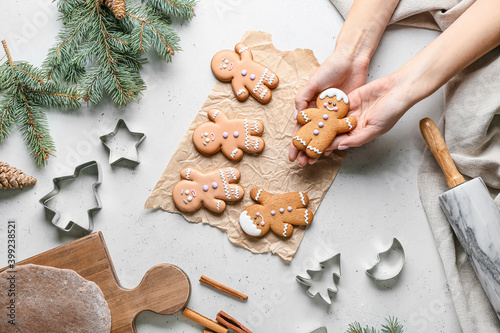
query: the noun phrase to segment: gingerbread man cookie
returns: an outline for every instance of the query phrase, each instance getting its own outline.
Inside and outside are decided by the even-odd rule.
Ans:
[[[293,138],[293,143],[296,148],[306,151],[307,155],[313,158],[319,157],[333,141],[337,134],[350,131],[356,127],[357,122],[356,118],[351,116],[344,118],[349,109],[349,103],[347,95],[339,89],[331,88],[322,92],[318,97],[316,101],[317,108],[312,108],[301,111],[297,114],[297,123],[304,125],[299,130]]]
[[[233,90],[237,99],[243,101],[247,99],[250,94],[261,103],[267,103],[271,100],[272,94],[270,90],[278,85],[279,79],[275,73],[263,65],[253,60],[252,52],[246,44],[240,43],[235,46],[235,51],[227,50],[220,51],[212,58],[211,65],[212,73],[221,81],[227,82],[231,81]]]
[[[253,188],[250,192],[251,199],[259,203],[248,206],[240,215],[240,224],[244,232],[249,235],[255,237],[263,237],[270,229],[278,235],[287,238],[292,237],[294,226],[307,225],[311,223],[314,217],[313,212],[305,208],[309,202],[308,196],[302,192],[295,192],[272,196],[261,188]]]
[[[251,119],[229,119],[225,113],[218,109],[213,109],[208,112],[208,117],[211,121],[202,124],[196,128],[193,134],[193,142],[197,150],[206,154],[215,154],[220,150],[229,160],[238,161],[243,157],[243,151],[250,153],[258,153],[262,152],[265,146],[265,141],[259,136],[263,134],[264,126],[262,122]]]
[[[175,204],[178,209],[184,212],[192,212],[197,210],[203,205],[212,212],[219,213],[223,212],[226,207],[226,201],[238,201],[242,199],[244,195],[244,189],[239,185],[232,183],[237,183],[240,178],[240,173],[236,168],[226,167],[210,171],[205,173],[193,168],[186,168],[181,171],[181,176],[182,180],[175,185],[173,191],[173,199]]]

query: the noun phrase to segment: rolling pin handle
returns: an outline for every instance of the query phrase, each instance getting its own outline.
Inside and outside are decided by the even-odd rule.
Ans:
[[[453,188],[465,182],[464,178],[457,169],[451,157],[445,142],[435,123],[431,119],[426,117],[420,121],[420,130],[429,148],[442,170],[446,178],[447,182],[449,188]]]

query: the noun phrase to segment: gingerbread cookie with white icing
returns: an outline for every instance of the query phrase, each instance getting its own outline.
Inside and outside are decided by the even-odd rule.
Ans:
[[[251,198],[258,203],[248,206],[239,216],[240,225],[245,233],[253,237],[262,237],[270,230],[282,237],[287,238],[292,237],[294,226],[309,225],[312,221],[314,216],[312,212],[306,208],[309,202],[308,196],[302,192],[294,192],[273,196],[261,188],[253,188],[250,192]]]
[[[227,115],[222,111],[218,109],[213,109],[208,112],[209,121],[198,126],[193,133],[193,142],[197,150],[205,154],[215,154],[220,150],[227,158],[233,161],[239,161],[243,156],[243,151],[250,153],[258,153],[262,152],[265,146],[264,140],[260,137],[263,134],[264,126],[262,122],[252,119],[229,119]]]
[[[349,103],[347,95],[339,89],[331,88],[322,92],[318,97],[316,101],[317,108],[311,108],[298,112],[297,117],[297,123],[304,125],[299,130],[293,138],[293,145],[300,150],[305,150],[306,154],[312,158],[320,156],[333,141],[337,134],[349,132],[356,127],[357,123],[356,118],[351,116],[344,118],[349,110]]]
[[[224,50],[219,52],[212,58],[211,65],[211,69],[218,80],[225,82],[231,82],[234,93],[237,99],[241,101],[246,100],[250,94],[261,103],[268,103],[272,97],[271,89],[275,88],[279,82],[279,78],[273,71],[261,64],[253,60],[253,56],[251,51],[247,45],[239,42],[235,47],[235,51],[229,50]]]
[[[175,204],[178,209],[184,212],[192,212],[198,210],[202,205],[211,211],[217,213],[222,213],[226,207],[226,201],[238,201],[242,199],[244,195],[244,190],[240,185],[236,184],[240,178],[240,172],[236,168],[226,167],[210,171],[205,173],[193,168],[186,168],[181,171],[181,176],[182,180],[175,185],[173,191],[173,199]]]

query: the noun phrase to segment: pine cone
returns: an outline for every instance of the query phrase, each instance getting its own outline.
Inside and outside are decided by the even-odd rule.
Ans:
[[[101,3],[105,5],[113,14],[118,20],[122,20],[125,16],[126,12],[126,7],[125,0],[101,0]]]
[[[8,164],[0,161],[0,189],[21,189],[26,186],[31,186],[35,184],[37,180],[33,177],[29,176],[25,174],[20,170],[14,167],[12,167]]]

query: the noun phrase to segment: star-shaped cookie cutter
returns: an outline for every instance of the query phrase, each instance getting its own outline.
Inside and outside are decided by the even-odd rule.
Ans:
[[[53,179],[54,189],[43,197],[39,201],[44,207],[49,217],[51,217],[51,223],[62,230],[68,232],[76,225],[80,228],[89,233],[91,233],[93,229],[93,217],[94,213],[102,208],[102,204],[97,192],[98,188],[102,182],[101,168],[98,162],[94,161],[90,161],[76,167],[73,175],[64,176]],[[97,203],[95,206],[87,210],[88,220],[88,226],[84,226],[80,221],[73,221],[73,219],[66,221],[61,221],[61,212],[51,206],[52,201],[59,193],[61,189],[61,183],[67,181],[73,181],[78,178],[83,170],[88,173],[96,176],[96,180],[92,186],[93,195]]]
[[[299,275],[296,276],[296,280],[301,284],[307,287],[306,293],[309,297],[313,298],[319,294],[321,299],[328,304],[331,304],[331,299],[336,292],[338,292],[338,288],[336,286],[336,280],[340,279],[341,272],[340,259],[342,254],[338,253],[337,254],[319,263],[321,267],[319,270],[306,270],[306,271],[310,278],[306,278]],[[327,288],[327,293],[326,295],[319,291],[314,292],[315,287],[316,283],[315,277],[323,274],[327,268],[329,268],[332,267],[332,278],[333,288],[331,287]]]
[[[123,119],[119,119],[115,128],[114,131],[99,137],[103,144],[109,152],[109,164],[112,166],[126,162],[132,163],[135,166],[140,163],[138,151],[138,147],[146,137],[144,133],[134,132],[130,131],[128,127]],[[125,153],[121,155],[117,152],[118,148],[127,148],[127,144],[122,143],[118,144],[114,143],[119,138],[116,138],[117,134],[122,131],[126,131],[127,135],[134,139],[130,141],[135,141],[135,145],[132,154],[130,149],[126,149]]]

